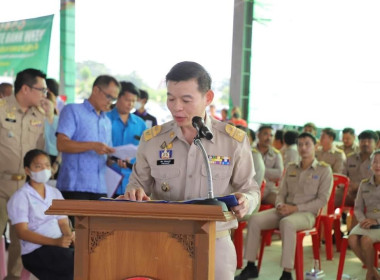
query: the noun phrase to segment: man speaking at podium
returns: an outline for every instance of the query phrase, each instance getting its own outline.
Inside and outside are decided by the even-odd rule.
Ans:
[[[213,177],[214,191],[215,196],[222,196],[234,193],[239,204],[231,209],[238,219],[250,213],[257,207],[259,199],[259,186],[253,179],[255,172],[249,143],[246,133],[233,126],[216,120],[205,114],[206,107],[212,103],[214,96],[211,86],[211,78],[206,70],[198,63],[185,61],[175,65],[166,76],[167,92],[167,105],[172,115],[174,120],[147,130],[143,133],[138,150],[136,160],[125,195],[125,199],[138,200],[160,199],[174,201],[186,200],[196,198],[206,198],[208,193],[208,185],[206,168],[201,152],[193,142],[197,134],[197,130],[192,125],[193,116],[200,116],[213,136],[211,140],[203,139],[202,143],[207,152]],[[233,280],[236,267],[236,253],[230,237],[230,228],[237,228],[237,219],[229,222],[217,222],[216,230],[215,279],[222,280]]]

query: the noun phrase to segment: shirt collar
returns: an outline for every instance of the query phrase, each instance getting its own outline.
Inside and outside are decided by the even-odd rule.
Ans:
[[[98,115],[97,112],[94,107],[88,100],[89,99],[85,99],[83,102],[84,106],[88,111],[93,112]],[[105,112],[101,111],[100,112],[99,117],[105,117]]]

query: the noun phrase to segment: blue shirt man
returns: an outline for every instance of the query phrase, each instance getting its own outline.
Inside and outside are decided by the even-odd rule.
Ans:
[[[62,154],[62,163],[57,183],[58,188],[66,199],[97,199],[102,196],[106,196],[105,171],[107,158],[107,154],[113,153],[114,149],[112,148],[111,123],[104,112],[108,110],[112,101],[116,100],[117,95],[119,91],[119,83],[114,77],[103,75],[97,78],[94,83],[91,96],[81,104],[71,104],[65,106],[60,115],[57,133],[57,148]]]
[[[147,128],[144,120],[137,116],[130,113],[139,95],[139,91],[135,85],[129,82],[121,81],[121,90],[119,94],[115,108],[111,111],[107,113],[107,115],[111,121],[112,125],[112,142],[114,147],[131,144],[138,146],[140,138],[143,132]],[[113,164],[113,168],[118,171],[124,176],[121,184],[117,189],[115,193],[116,195],[120,195],[124,194],[127,185],[129,181],[129,177],[132,172],[131,165],[135,163],[136,159],[133,158],[129,159],[121,159],[126,160],[127,164],[122,169],[118,164]]]

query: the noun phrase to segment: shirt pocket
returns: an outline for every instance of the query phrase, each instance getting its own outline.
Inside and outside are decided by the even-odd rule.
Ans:
[[[152,168],[151,172],[151,176],[155,179],[155,186],[153,191],[154,195],[154,198],[168,200],[178,200],[180,192],[182,187],[180,181],[180,169],[172,166],[165,166],[163,167],[158,167]]]
[[[315,195],[318,193],[319,183],[320,180],[319,175],[317,175],[311,174],[307,179],[304,186],[304,190],[305,194],[310,195]]]
[[[230,183],[230,179],[232,175],[232,167],[227,165],[220,165],[212,164],[210,165],[214,191],[214,195],[217,196],[221,196],[229,194],[231,191],[229,187]],[[201,169],[202,181],[201,183],[202,187],[202,195],[207,195],[208,191],[208,180],[207,169],[205,164],[203,164]]]

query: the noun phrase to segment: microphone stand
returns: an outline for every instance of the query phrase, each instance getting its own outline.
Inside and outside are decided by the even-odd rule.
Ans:
[[[198,200],[194,202],[194,204],[211,205],[218,205],[222,207],[222,212],[226,212],[229,210],[228,209],[225,203],[214,198],[212,177],[210,165],[208,158],[208,156],[204,147],[201,140],[201,137],[198,132],[196,136],[194,139],[194,144],[201,150],[204,161],[206,167],[208,183],[208,195],[207,199],[203,200]]]

